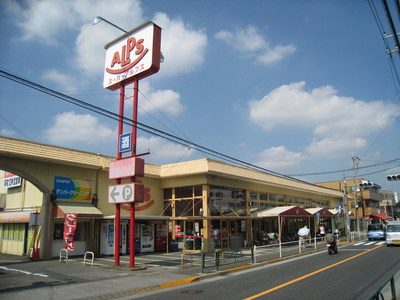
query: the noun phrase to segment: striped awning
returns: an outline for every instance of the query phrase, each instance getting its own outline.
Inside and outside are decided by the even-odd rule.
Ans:
[[[54,217],[60,217],[64,218],[66,213],[74,213],[78,214],[78,217],[84,217],[101,218],[103,215],[103,213],[93,205],[84,203],[80,204],[81,203],[57,203],[54,215]]]

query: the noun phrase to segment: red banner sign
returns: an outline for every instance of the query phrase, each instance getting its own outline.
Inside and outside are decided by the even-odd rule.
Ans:
[[[75,213],[66,213],[65,215],[64,230],[64,234],[63,238],[65,246],[65,249],[69,251],[74,251],[75,248],[73,243],[75,235],[77,224],[77,214]]]

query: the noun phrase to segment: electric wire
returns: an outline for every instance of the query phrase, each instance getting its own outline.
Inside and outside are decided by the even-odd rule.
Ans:
[[[131,119],[123,116],[123,123],[132,126],[134,123],[138,129],[147,133],[161,137],[175,143],[177,143],[209,155],[240,166],[257,171],[296,181],[301,182],[309,183],[296,178],[291,177],[244,161],[200,145],[155,128],[144,124],[137,121],[135,122]],[[29,80],[23,78],[19,76],[6,71],[0,68],[0,76],[47,94],[59,99],[70,103],[112,119],[119,121],[119,116],[118,114],[89,103],[48,88]]]
[[[353,168],[350,168],[346,169],[333,171],[321,172],[308,173],[300,174],[288,174],[288,176],[305,176],[324,175],[337,173],[341,173],[353,171]],[[379,163],[373,164],[371,165],[358,167],[358,169],[362,169],[375,167],[383,165],[390,164],[395,162],[400,161],[400,158],[395,158],[397,159],[394,159],[386,161]],[[394,168],[392,167],[387,170]]]

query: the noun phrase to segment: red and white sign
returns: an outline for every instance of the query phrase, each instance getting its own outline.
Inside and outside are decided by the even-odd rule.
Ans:
[[[14,174],[9,172],[5,172],[3,183],[3,187],[6,188],[16,187],[21,186],[22,180],[23,179],[19,176],[15,175]]]
[[[105,46],[106,52],[106,56],[104,74],[104,80],[103,87],[109,89],[114,90],[118,88],[123,84],[125,85],[137,80],[158,72],[160,67],[161,39],[161,28],[152,22],[149,21],[123,35]]]
[[[74,251],[75,249],[74,244],[74,240],[77,224],[77,214],[75,213],[66,213],[65,216],[64,229],[64,233],[63,238],[65,246],[65,249],[69,251]]]
[[[144,159],[143,159],[136,157],[128,157],[130,158],[126,158],[114,161],[109,164],[109,179],[117,179],[134,176],[143,177],[144,177]]]

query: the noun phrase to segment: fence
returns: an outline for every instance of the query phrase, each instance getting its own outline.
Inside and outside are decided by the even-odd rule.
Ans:
[[[400,295],[400,272],[396,272],[398,273],[391,275],[388,280],[369,298],[369,300],[388,299],[398,299],[396,295]],[[397,288],[396,286],[397,283]]]
[[[184,268],[186,263],[191,265],[189,266],[199,265],[200,263],[202,273],[209,271],[218,271],[222,268],[226,269],[235,267],[235,263],[247,261],[250,264],[254,264],[259,262],[278,259],[289,256],[326,248],[326,243],[323,237],[314,237],[303,240],[301,239],[284,243],[276,242],[265,245],[253,246],[249,248],[241,249],[230,249],[226,250],[218,249],[212,252],[190,251],[182,253],[181,262],[181,267]],[[341,240],[352,240],[361,239],[366,237],[366,232],[351,232],[349,236],[341,236],[337,242]]]
[[[321,237],[313,237],[315,238],[300,239],[295,241],[285,242],[284,243],[278,242],[270,244],[258,246],[253,246],[253,263],[257,263],[258,261],[277,258],[281,258],[285,256],[289,256],[295,254],[300,254],[304,252],[308,252],[312,249],[321,249],[326,247],[325,243]]]

